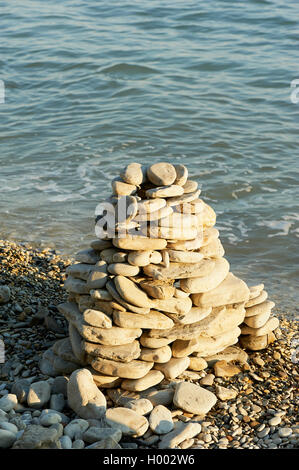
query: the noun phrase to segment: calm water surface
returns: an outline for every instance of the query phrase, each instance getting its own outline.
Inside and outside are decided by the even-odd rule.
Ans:
[[[293,315],[298,303],[298,251],[299,219],[297,183],[298,177],[298,125],[299,105],[291,102],[290,81],[299,78],[298,61],[299,15],[298,4],[296,0],[196,1],[72,1],[15,0],[0,2],[0,79],[5,82],[6,102],[0,105],[0,238],[32,241],[57,247],[62,253],[72,254],[92,240],[94,207],[110,192],[110,181],[127,162],[138,161],[144,164],[164,160],[187,165],[193,178],[199,181],[204,199],[213,206],[218,215],[217,224],[232,270],[251,284],[263,281],[279,309]]]

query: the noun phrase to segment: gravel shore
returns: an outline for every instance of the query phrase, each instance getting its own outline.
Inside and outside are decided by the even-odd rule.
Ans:
[[[199,383],[209,390],[217,394],[217,386],[233,389],[236,396],[228,400],[220,400],[206,416],[198,416],[186,413],[170,405],[173,421],[196,422],[201,424],[201,432],[194,437],[184,440],[179,444],[179,448],[249,448],[253,449],[268,448],[293,448],[298,446],[298,398],[296,401],[296,392],[298,381],[298,359],[295,354],[299,343],[298,326],[296,322],[286,318],[292,316],[285,312],[279,312],[274,313],[280,320],[279,338],[265,350],[256,353],[250,352],[248,362],[240,367],[240,373],[229,378],[215,377],[213,368],[191,375],[188,380]],[[68,335],[66,320],[59,314],[56,306],[67,299],[63,287],[66,267],[71,264],[72,259],[64,259],[51,249],[38,250],[27,244],[18,244],[6,241],[0,241],[0,287],[8,286],[7,294],[10,300],[0,305],[0,338],[5,344],[5,362],[0,365],[0,399],[11,393],[15,383],[21,379],[26,379],[31,383],[39,381],[53,380],[41,373],[38,366],[42,353],[56,341]],[[26,403],[19,403],[7,413],[6,422],[15,425],[18,439],[27,425],[40,424],[41,410],[29,409]],[[160,437],[148,430],[145,435],[138,439],[123,437],[118,444],[123,448],[157,448]],[[62,411],[66,421],[73,420],[76,416],[66,403]],[[164,388],[175,387],[177,380],[162,384]],[[108,408],[113,402],[108,398]],[[2,422],[0,413],[0,431]],[[61,438],[64,443],[68,440]]]

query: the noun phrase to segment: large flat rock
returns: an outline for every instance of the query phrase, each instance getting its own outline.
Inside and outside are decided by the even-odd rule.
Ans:
[[[200,294],[194,294],[192,298],[195,305],[203,307],[215,307],[243,302],[247,302],[249,298],[249,290],[245,282],[235,276],[231,273],[228,273],[226,277],[216,288],[204,293]]]
[[[198,276],[200,277],[186,278],[181,280],[180,286],[183,291],[197,295],[198,293],[202,293],[210,291],[216,288],[226,277],[229,271],[229,265],[228,261],[224,258],[209,260],[204,260],[205,263],[210,262],[210,266],[213,266],[213,269],[206,274]],[[195,295],[195,302],[197,298]]]
[[[182,382],[177,384],[173,400],[174,405],[182,409],[187,412],[200,415],[204,415],[209,412],[212,407],[216,404],[217,400],[216,396],[211,392],[195,384],[186,382]]]
[[[175,279],[182,279],[204,277],[214,272],[215,266],[215,262],[212,260],[202,260],[197,263],[170,263],[169,267],[158,266],[151,264],[143,268],[144,273],[151,278],[160,280]]]

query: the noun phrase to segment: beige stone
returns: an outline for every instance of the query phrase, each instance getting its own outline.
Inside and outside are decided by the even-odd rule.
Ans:
[[[166,329],[171,328],[174,324],[172,320],[165,315],[155,310],[151,310],[148,314],[144,315],[139,315],[135,313],[123,312],[115,310],[113,314],[113,320],[116,325],[125,328],[136,328],[149,329],[153,328],[160,329]]]
[[[190,215],[194,220],[196,225],[198,226],[202,226],[202,219],[201,215],[203,211],[204,204],[202,200],[198,198],[195,199],[191,198],[193,199],[189,202],[183,202],[183,203],[176,206],[175,209],[185,215]]]
[[[106,409],[106,400],[104,395],[98,388],[94,382],[92,375],[88,369],[79,369],[72,373],[67,386],[67,394],[69,407],[74,410],[77,415],[84,419],[101,419],[105,413]]]
[[[185,165],[180,164],[176,164],[178,165],[174,165],[176,173],[176,178],[174,182],[174,184],[182,186],[187,182],[188,176],[188,170]]]
[[[217,238],[213,240],[208,244],[200,248],[199,253],[203,255],[206,258],[221,258],[224,256],[225,252],[221,242],[218,238]]]
[[[113,194],[121,196],[128,196],[136,193],[137,189],[136,185],[127,184],[120,180],[120,178],[117,178],[112,181],[112,186]]]
[[[248,356],[246,352],[238,346],[229,346],[216,354],[210,355],[206,357],[205,358],[209,366],[209,367],[213,366],[215,362],[219,361],[224,360],[228,362],[237,362],[243,364],[247,363],[248,357]]]
[[[156,434],[166,434],[173,430],[174,426],[171,411],[162,405],[157,405],[152,411],[149,418],[149,425],[151,430]]]
[[[97,289],[95,290],[90,290],[90,295],[92,299],[97,300],[110,301],[113,299],[110,293],[105,289]]]
[[[252,298],[253,293],[250,289],[250,297],[248,301],[245,305],[245,308],[253,307],[254,306],[263,303],[266,299],[267,301],[268,296],[267,292],[263,290],[257,296],[253,297]]]
[[[128,257],[128,261],[131,265],[143,267],[148,265],[152,263],[157,264],[161,263],[162,259],[161,252],[148,250],[149,251],[133,251],[129,253]]]
[[[275,330],[279,325],[279,321],[278,318],[274,317],[270,317],[268,321],[261,327],[257,328],[253,328],[246,325],[241,327],[241,329],[242,335],[246,335],[261,336],[267,335],[271,332]]]
[[[149,400],[150,400],[153,405],[153,406],[162,405],[170,405],[172,402],[174,391],[171,387],[166,389],[154,390],[148,390],[141,393],[144,395]]]
[[[152,411],[153,407],[152,403],[147,399],[145,398],[142,398],[138,399],[134,399],[125,405],[125,407],[134,411],[143,416],[147,415]],[[124,379],[126,380],[122,382],[128,381],[131,382],[135,380],[139,381],[144,379]],[[133,393],[135,392],[130,392]]]
[[[179,408],[187,412],[199,415],[204,415],[209,412],[212,407],[216,404],[217,400],[216,396],[211,392],[195,384],[186,382],[182,382],[177,384],[173,400],[174,405]]]
[[[180,228],[193,227],[197,228],[197,217],[196,217],[191,214],[183,214],[176,212],[172,212],[169,216],[162,218],[158,221],[158,225],[162,227],[172,227],[170,228],[176,227]]]
[[[118,249],[109,247],[111,248],[106,249],[102,251],[101,251],[100,255],[101,259],[107,263],[108,264],[110,264],[114,262],[114,255],[118,253],[119,251]]]
[[[148,295],[156,299],[169,299],[173,297],[174,296],[175,288],[166,281],[151,280],[141,281],[140,286],[141,288],[146,291]]]
[[[121,177],[125,183],[136,186],[140,186],[142,183],[144,179],[144,175],[142,169],[141,164],[135,162],[128,164],[120,174]]]
[[[183,442],[191,441],[193,437],[197,436],[200,432],[201,428],[201,423],[189,422],[185,423],[181,421],[176,423],[175,422],[175,426],[174,430],[164,435],[160,441],[158,445],[158,449],[177,449],[181,444],[181,450],[183,447]]]
[[[181,289],[175,288],[174,297],[179,298],[184,298],[189,297],[190,294],[183,291]]]
[[[163,218],[168,217],[174,212],[172,208],[168,206],[166,206],[154,212],[140,212],[135,218],[135,220],[141,223],[141,222],[145,222],[147,221],[152,223],[161,219],[165,219]]]
[[[245,315],[244,303],[236,306],[235,308],[231,307],[215,307],[207,317],[196,323],[185,325],[175,325],[171,330],[157,330],[153,329],[148,332],[149,337],[154,338],[182,339],[191,339],[196,336],[217,336],[222,334],[227,331],[229,331],[236,327],[243,322]]]
[[[184,193],[191,193],[197,190],[198,186],[198,183],[196,181],[192,180],[187,180],[185,184],[183,185],[184,191]]]
[[[162,262],[163,266],[166,266],[164,267],[169,268],[170,264],[170,261],[168,252],[165,250],[164,250],[161,252],[162,256]]]
[[[252,336],[254,335],[242,336],[240,338],[240,343],[242,347],[251,350],[255,351],[264,349],[276,339],[272,331],[271,333],[261,336]]]
[[[115,286],[120,296],[126,301],[138,307],[146,308],[151,307],[152,303],[145,292],[141,288],[137,287],[135,283],[123,276],[116,276],[114,279]]]
[[[85,324],[81,313],[75,303],[66,302],[58,306],[59,311],[64,315],[66,319],[72,323],[77,329],[80,335],[86,340],[91,342],[109,345],[118,345],[130,343],[142,334],[142,330],[137,328],[121,328],[113,326],[110,328],[101,328],[92,326]]]
[[[163,311],[172,313],[183,314],[183,315],[189,312],[192,306],[192,302],[190,298],[189,297],[185,298],[182,298],[178,299],[173,297],[173,298],[167,300],[159,299],[155,299],[151,300],[152,308]]]
[[[93,250],[100,251],[113,246],[111,240],[107,240],[97,239],[98,240],[93,240],[90,244],[90,245]]]
[[[94,268],[95,265],[81,263],[77,263],[67,267],[66,271],[66,275],[67,274],[74,278],[79,279],[86,281],[90,273]]]
[[[135,340],[132,342],[127,344],[114,346],[109,345],[109,346],[82,341],[82,348],[86,354],[93,358],[99,357],[105,359],[113,360],[114,361],[127,363],[135,359],[139,358],[141,351],[139,341]]]
[[[118,275],[125,276],[137,276],[140,270],[138,266],[134,266],[130,264],[126,263],[116,263],[108,265],[108,269],[109,273],[118,276]]]
[[[74,302],[66,302],[59,304],[57,307],[59,311],[67,320],[75,325],[77,323],[79,324],[83,322],[83,318],[81,313],[76,303]]]
[[[148,213],[152,213],[160,210],[161,209],[166,206],[166,200],[160,199],[161,198],[157,199],[141,200],[138,204],[138,212],[139,214]]]
[[[79,294],[85,294],[89,293],[89,289],[86,282],[80,279],[76,279],[69,275],[65,281],[64,283],[64,287],[67,292]]]
[[[200,294],[210,291],[216,288],[226,277],[229,271],[229,265],[228,261],[224,258],[212,260],[202,260],[203,265],[209,267],[214,266],[212,270],[209,269],[208,274],[204,275],[200,275],[200,277],[186,278],[181,280],[180,287],[183,291],[188,292],[193,294],[192,299],[195,305],[197,305],[197,301],[201,302],[200,298],[201,298]]]
[[[250,291],[250,300],[255,298],[260,295],[264,288],[264,284],[260,284],[253,286],[249,287]]]
[[[83,320],[90,325],[102,328],[111,328],[112,326],[112,320],[108,315],[103,312],[97,310],[89,309],[88,309],[83,312]]]
[[[190,356],[190,360],[189,369],[193,371],[200,371],[206,369],[208,366],[208,364],[206,360],[200,357],[196,357]]]
[[[87,325],[79,325],[79,329],[77,328],[82,337],[88,341],[105,345],[109,345],[113,346],[126,344],[131,342],[142,334],[142,330],[138,328],[120,328],[116,326],[111,326],[113,327],[107,329],[95,327]]]
[[[157,349],[163,347],[167,345],[173,341],[173,339],[163,338],[155,338],[149,337],[148,333],[147,332],[143,332],[142,336],[140,338],[140,343],[143,347]]]
[[[86,354],[84,350],[83,343],[84,343],[83,339],[79,333],[77,329],[73,324],[69,322],[68,328],[69,334],[69,338],[71,346],[73,353],[76,358],[82,365],[87,363],[86,362]]]
[[[101,260],[94,265],[94,268],[90,273],[87,279],[87,286],[89,290],[94,289],[96,289],[104,287],[106,283],[108,278],[107,273],[107,265],[105,261]]]
[[[271,312],[271,310],[275,305],[276,304],[272,301],[267,300],[263,302],[258,304],[251,307],[246,308],[246,315],[245,313],[246,318],[258,315],[265,314],[269,312]]]
[[[150,307],[138,307],[127,302],[123,300],[123,299],[119,294],[115,287],[114,283],[112,281],[108,281],[106,285],[107,288],[110,294],[111,294],[118,304],[119,304],[126,309],[124,310],[122,309],[124,308],[118,308],[116,303],[115,302],[113,303],[114,307],[115,308],[121,310],[125,311],[126,310],[143,315],[149,313],[150,309]]]
[[[188,313],[184,314],[176,314],[168,313],[168,316],[173,319],[176,323],[185,325],[194,323],[198,322],[206,317],[211,313],[212,309],[212,307],[192,307]]]
[[[238,391],[230,388],[226,388],[218,385],[216,387],[216,394],[219,399],[223,401],[230,400],[236,398],[238,394]]]
[[[58,340],[58,341],[55,342],[52,348],[54,353],[59,356],[59,357],[65,361],[73,362],[79,364],[78,360],[73,351],[71,342],[69,337]]]
[[[189,192],[188,194],[184,194],[181,196],[175,197],[171,197],[167,199],[167,205],[170,206],[175,206],[191,202],[197,199],[201,192],[200,190],[197,190],[193,192]]]
[[[87,369],[91,372],[93,379],[94,382],[98,388],[103,388],[108,389],[118,387],[121,385],[122,379],[115,377],[104,375],[101,374],[96,371],[90,367],[90,368]]]
[[[219,232],[215,227],[211,227],[209,228],[205,228],[203,231],[203,240],[202,245],[203,247],[207,246],[213,241],[217,240],[219,236]]]
[[[144,237],[130,237],[126,238],[113,238],[113,245],[121,249],[132,250],[161,250],[165,248],[167,244],[166,240],[162,239],[155,239]]]
[[[93,310],[97,310],[102,312],[108,315],[109,316],[111,316],[113,312],[113,308],[112,303],[111,301],[107,301],[99,299],[95,299],[93,304],[92,307]],[[82,313],[86,310],[84,309],[83,308]]]
[[[180,374],[188,368],[190,361],[189,357],[186,357],[182,358],[171,358],[167,363],[159,364],[160,363],[155,363],[154,369],[159,370],[164,374],[167,379],[173,379],[180,375]]]
[[[192,240],[175,241],[169,240],[167,244],[167,248],[175,250],[180,250],[184,251],[184,250],[188,251],[195,250],[199,249],[202,245],[202,231],[200,231],[196,239]]]
[[[172,354],[172,352],[171,348],[167,345],[162,347],[153,349],[151,348],[142,348],[140,354],[140,359],[146,361],[158,363],[164,363],[168,362],[171,358]]]
[[[257,315],[246,317],[245,315],[244,324],[252,328],[259,328],[265,325],[269,318],[271,313],[271,310],[267,310],[269,311],[266,311]]]
[[[127,379],[122,381],[121,388],[125,390],[132,391],[143,391],[158,384],[159,383],[164,379],[164,375],[160,371],[154,370],[150,370],[144,377],[137,379]]]
[[[100,271],[100,270],[96,270],[91,272],[87,280],[87,286],[88,290],[91,290],[103,288],[105,286],[108,279],[108,275],[105,273]]]
[[[113,257],[112,263],[108,263],[110,264],[117,263],[126,263],[128,256],[129,255],[125,252],[118,252],[114,254]]]
[[[224,360],[221,361],[217,361],[214,365],[214,372],[217,378],[218,377],[232,377],[235,375],[239,374],[242,370],[237,366],[230,363],[228,363]]]
[[[145,267],[144,268],[144,274],[152,278],[160,280],[175,279],[182,279],[186,281],[190,278],[200,278],[198,277],[204,278],[214,272],[216,267],[216,261],[208,260],[203,260],[195,264],[187,263],[170,263],[170,265],[167,269],[161,266],[156,266],[151,264]],[[185,289],[181,289],[185,291]]]
[[[113,226],[114,221],[118,231],[119,230],[127,225],[129,230],[132,219],[136,216],[138,209],[137,197],[133,196],[119,196],[114,208],[114,212],[111,213],[112,217],[110,225]]]
[[[172,250],[167,250],[169,255],[169,257],[171,262],[184,263],[198,263],[203,259],[203,255],[200,253],[184,251]]]
[[[99,252],[95,251],[94,249],[90,248],[91,249],[82,250],[75,255],[75,259],[77,262],[89,264],[96,264],[99,260],[100,262],[100,257]]]
[[[231,330],[225,332],[220,335],[207,337],[203,336],[197,336],[197,344],[194,350],[194,355],[198,357],[208,357],[216,354],[222,351],[226,348],[238,342],[238,338],[241,332],[240,327],[236,327]]]
[[[231,273],[228,273],[225,279],[215,288],[207,292],[200,294],[196,294],[192,296],[193,301],[195,305],[203,307],[211,306],[212,307],[216,307],[224,305],[233,304],[243,302],[247,302],[249,298],[249,290],[245,282],[235,276]]]
[[[204,204],[202,215],[202,222],[205,227],[212,227],[215,225],[216,221],[216,214],[212,207],[205,203]]]
[[[177,240],[191,240],[196,238],[198,232],[196,228],[192,227],[166,227],[150,226],[148,229],[148,236],[156,238],[161,238]]]
[[[92,367],[104,375],[109,375],[122,378],[137,379],[145,376],[153,366],[154,364],[153,362],[149,362],[138,360],[133,360],[128,363],[119,362],[106,359],[99,358],[95,358],[91,363]]]
[[[107,424],[111,427],[116,428],[121,430],[122,434],[135,437],[139,437],[145,434],[147,430],[149,425],[147,420],[145,417],[130,409],[121,407],[114,408],[109,408],[106,413],[106,418]]]
[[[196,348],[198,342],[197,338],[192,338],[194,339],[186,340],[181,340],[179,339],[174,341],[172,345],[172,353],[173,357],[178,358],[186,357],[193,353]]]
[[[147,170],[147,176],[150,182],[157,186],[161,186],[172,185],[176,179],[177,176],[175,168],[172,164],[165,162],[161,162],[151,165]]]
[[[166,186],[160,186],[155,188],[149,189],[145,192],[147,198],[166,198],[180,196],[184,193],[184,191],[182,187],[178,185],[170,185]]]

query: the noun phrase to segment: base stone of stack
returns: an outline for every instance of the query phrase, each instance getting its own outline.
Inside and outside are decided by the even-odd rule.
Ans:
[[[150,370],[144,377],[137,379],[127,379],[122,381],[121,388],[125,390],[132,391],[143,391],[160,383],[164,378],[164,376],[160,371],[156,370]]]

